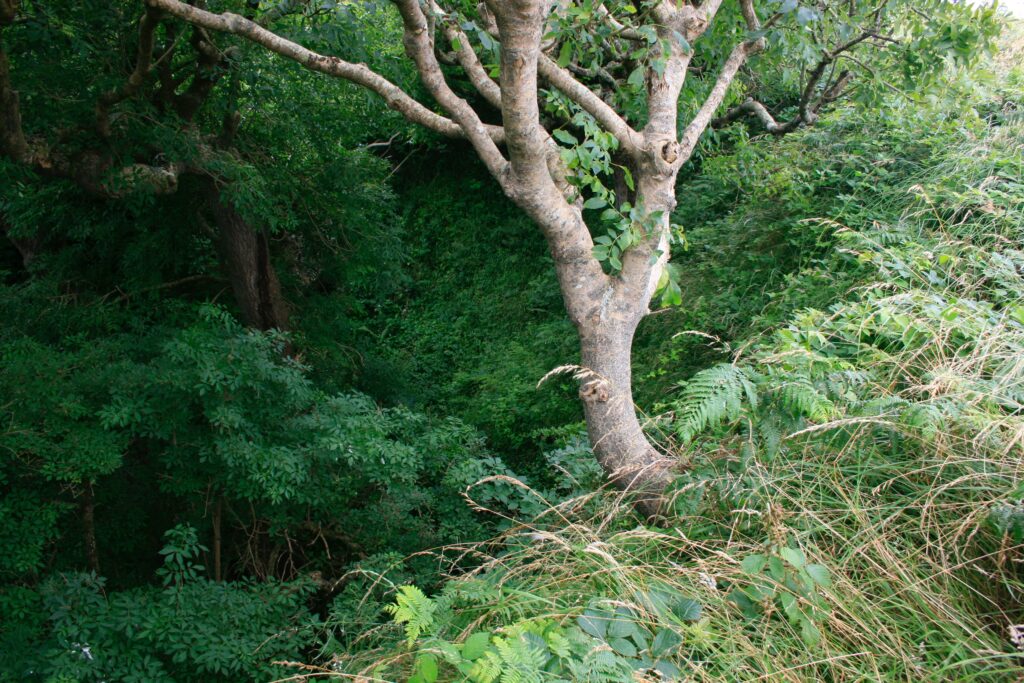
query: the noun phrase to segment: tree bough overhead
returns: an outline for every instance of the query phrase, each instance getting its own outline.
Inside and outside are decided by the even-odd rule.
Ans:
[[[987,15],[949,2],[906,3],[705,1],[490,0],[475,7],[465,2],[394,0],[404,31],[404,51],[441,113],[422,103],[370,67],[312,51],[272,30],[279,17],[307,3],[246,3],[246,16],[175,0],[146,0],[149,7],[208,30],[235,34],[319,73],[347,80],[373,91],[409,120],[442,135],[467,139],[504,193],[541,228],[554,259],[565,307],[580,336],[581,394],[592,447],[605,472],[621,487],[636,494],[644,512],[657,514],[673,474],[674,460],[663,456],[645,435],[632,400],[630,356],[633,336],[658,290],[672,292],[666,268],[675,229],[669,218],[677,203],[677,177],[707,129],[754,115],[773,133],[784,133],[813,122],[825,108],[845,97],[868,98],[876,89],[923,89],[935,66],[968,58],[989,35],[962,20]],[[774,103],[797,113],[780,125],[750,85],[752,68],[781,68],[771,60],[806,65],[791,77],[800,84],[800,101]],[[466,99],[451,83],[456,78],[467,80],[480,96]],[[500,125],[488,122],[490,109],[500,109]]]

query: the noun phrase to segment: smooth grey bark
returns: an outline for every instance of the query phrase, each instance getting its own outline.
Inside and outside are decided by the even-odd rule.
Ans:
[[[631,371],[631,349],[636,325],[627,322],[620,324],[604,324],[580,331],[582,365],[595,375],[584,381],[580,390],[590,441],[598,462],[617,486],[637,494],[637,503],[648,516],[661,512],[663,490],[672,482],[674,462],[660,453],[650,444],[641,426],[632,398]]]

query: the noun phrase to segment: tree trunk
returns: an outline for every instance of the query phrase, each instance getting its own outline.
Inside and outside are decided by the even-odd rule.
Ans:
[[[95,523],[95,502],[92,481],[87,481],[84,485],[84,489],[81,507],[81,515],[83,530],[83,538],[88,568],[95,573],[99,575],[100,569]]]
[[[23,267],[27,270],[40,252],[43,243],[42,234],[42,228],[40,228],[38,234],[30,238],[23,238],[15,237],[10,234],[10,227],[0,215],[0,232],[2,232],[16,249],[21,257]]]
[[[280,283],[270,257],[269,242],[265,232],[254,230],[233,206],[223,200],[218,188],[210,180],[207,190],[207,203],[214,217],[219,235],[219,247],[227,269],[232,289],[244,323],[248,326],[261,330],[276,329],[284,330],[288,328],[289,313],[282,294]]]
[[[623,320],[607,317],[586,321],[579,326],[582,365],[586,374],[581,381],[580,396],[583,403],[589,439],[598,462],[616,486],[633,494],[638,508],[650,517],[663,512],[663,492],[672,479],[672,460],[664,456],[653,447],[643,432],[633,401],[631,379],[631,350],[634,333],[641,316],[633,314]]]
[[[677,173],[690,156],[747,58],[765,48],[765,38],[748,35],[735,42],[704,102],[683,129],[679,120],[679,99],[694,52],[690,46],[707,30],[722,3],[718,0],[697,3],[661,1],[650,3],[644,28],[654,29],[658,40],[652,41],[650,67],[644,73],[647,118],[643,131],[638,131],[599,94],[542,51],[552,6],[550,0],[486,0],[476,8],[487,32],[497,35],[501,47],[497,89],[472,49],[457,49],[458,61],[482,96],[502,111],[502,126],[487,126],[469,103],[449,86],[435,52],[435,29],[443,25],[451,42],[470,43],[448,21],[435,21],[439,9],[433,0],[394,0],[404,23],[403,44],[426,89],[447,115],[437,115],[368,67],[313,52],[236,14],[215,14],[180,0],[147,0],[149,5],[206,28],[242,36],[312,70],[345,79],[376,92],[409,120],[445,135],[466,138],[505,193],[543,229],[550,247],[568,314],[580,333],[583,361],[592,373],[581,390],[595,454],[618,485],[644,493],[644,509],[659,510],[662,485],[670,480],[669,469],[643,435],[632,404],[629,366],[631,341],[668,257],[668,216],[675,206],[674,185]],[[539,74],[547,81],[543,86],[562,92],[615,138],[637,184],[637,203],[654,225],[644,225],[645,239],[622,255],[622,272],[610,278],[592,256],[593,240],[582,215],[583,197],[568,181],[572,171],[561,159],[562,150],[540,121]],[[740,11],[751,34],[762,28],[752,0],[740,0]],[[631,195],[623,173],[618,180],[618,202]],[[624,25],[633,35],[624,38],[638,40],[648,34]]]
[[[213,512],[212,524],[213,528],[213,547],[214,581],[221,582],[223,577],[222,572],[222,529],[223,497],[218,496]]]

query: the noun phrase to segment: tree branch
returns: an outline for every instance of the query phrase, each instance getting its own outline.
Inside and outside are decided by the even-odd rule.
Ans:
[[[810,125],[814,123],[823,107],[837,100],[843,93],[853,76],[849,70],[842,71],[833,83],[826,85],[819,97],[815,98],[821,80],[829,66],[834,65],[837,60],[859,44],[872,38],[880,39],[886,42],[899,42],[881,35],[874,30],[868,30],[830,50],[823,51],[822,56],[810,73],[797,104],[798,114],[784,123],[778,123],[763,104],[751,98],[732,108],[723,115],[712,120],[710,125],[715,128],[719,128],[748,115],[756,117],[762,124],[767,132],[776,135],[783,135],[793,131],[804,124]]]
[[[179,0],[147,0],[149,5],[163,10],[176,17],[208,29],[237,35],[258,44],[279,55],[299,63],[311,70],[351,81],[374,92],[383,98],[388,106],[397,111],[409,120],[445,136],[455,138],[463,138],[467,135],[458,123],[435,113],[414,99],[395,85],[363,64],[354,64],[332,56],[321,55],[269,31],[258,24],[239,15],[229,13],[215,14],[184,3]],[[488,135],[496,144],[504,141],[504,131],[498,126],[485,126]]]
[[[124,84],[119,88],[105,93],[101,95],[96,107],[97,130],[102,137],[106,138],[110,136],[110,114],[113,106],[134,96],[142,86],[152,66],[152,58],[154,46],[154,33],[159,23],[160,15],[159,11],[148,6],[140,21],[137,55],[135,67]]]
[[[112,171],[113,163],[109,157],[96,152],[87,152],[70,159],[49,149],[43,140],[30,142],[23,130],[18,92],[14,90],[10,75],[10,64],[6,51],[0,44],[0,152],[17,162],[31,167],[41,174],[69,179],[90,193],[110,197],[121,197],[141,187],[158,194],[169,194],[176,191],[178,178],[183,169],[180,165],[159,166],[137,163]],[[0,5],[0,33],[13,19],[13,13],[6,10],[14,5]]]
[[[573,77],[568,70],[560,67],[546,55],[540,54],[537,66],[539,74],[551,85],[559,90],[596,119],[599,124],[619,141],[622,150],[630,156],[636,158],[641,144],[641,135],[636,131],[609,105],[585,85]]]
[[[602,290],[608,286],[609,280],[592,254],[593,242],[579,207],[569,203],[558,183],[559,171],[557,162],[550,166],[552,156],[557,157],[557,150],[546,130],[541,126],[538,99],[538,60],[542,58],[540,46],[545,22],[546,1],[542,0],[488,0],[487,6],[495,17],[501,45],[501,70],[502,112],[510,161],[510,171],[505,191],[544,231],[552,254],[569,316],[578,325],[594,314],[595,302],[599,305]]]
[[[602,3],[596,10],[597,14],[602,17],[605,23],[615,32],[618,37],[633,41],[645,41],[644,36],[638,32],[635,28],[625,25],[613,16],[610,10]]]
[[[10,76],[10,64],[6,51],[0,42],[0,150],[17,161],[26,162],[31,161],[31,154],[28,143],[23,131],[21,117],[19,95],[14,89]],[[5,28],[13,22],[17,8],[12,0],[0,0],[0,40]]]
[[[675,162],[677,167],[681,166],[692,154],[700,137],[709,125],[715,112],[724,100],[730,86],[738,72],[749,56],[763,50],[766,42],[763,37],[752,41],[746,40],[737,44],[724,63],[715,83],[702,106],[681,135],[679,157]],[[761,26],[753,9],[752,0],[741,0],[741,6],[748,28],[756,29]]]
[[[732,122],[749,115],[755,116],[762,124],[767,132],[777,135],[783,135],[796,129],[803,120],[798,116],[782,124],[778,123],[763,104],[751,98],[747,98],[743,103],[732,108],[725,114],[712,120],[710,125],[714,128],[720,128]]]
[[[500,183],[504,178],[507,162],[501,153],[477,114],[467,102],[455,94],[447,83],[435,55],[433,41],[427,19],[420,7],[419,0],[393,0],[398,9],[404,24],[404,43],[407,55],[415,65],[422,81],[432,96],[449,114],[461,129],[491,173]]]
[[[500,88],[487,73],[473,49],[468,37],[459,27],[455,20],[444,16],[443,23],[443,34],[448,41],[456,45],[455,55],[458,61],[476,89],[490,104],[496,108],[501,109],[501,93]],[[440,8],[431,0],[431,9],[441,12]]]

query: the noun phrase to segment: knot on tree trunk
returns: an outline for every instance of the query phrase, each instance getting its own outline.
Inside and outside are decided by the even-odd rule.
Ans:
[[[586,402],[608,402],[610,393],[609,390],[609,382],[603,378],[591,380],[583,384],[580,389],[579,394],[581,399]]]
[[[661,148],[661,156],[664,161],[669,164],[673,164],[679,157],[680,149],[679,143],[673,140],[671,140],[664,143]]]

